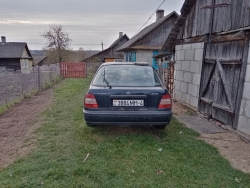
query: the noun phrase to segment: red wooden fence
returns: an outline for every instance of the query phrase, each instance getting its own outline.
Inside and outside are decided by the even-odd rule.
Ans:
[[[67,62],[61,62],[60,64],[60,68],[61,76],[64,78],[86,78],[87,74],[85,73],[87,72],[86,67],[86,63],[82,62],[77,63],[73,62],[75,63]]]

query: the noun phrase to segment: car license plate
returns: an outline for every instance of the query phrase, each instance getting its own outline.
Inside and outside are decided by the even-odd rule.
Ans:
[[[144,106],[144,100],[113,100],[113,106]]]

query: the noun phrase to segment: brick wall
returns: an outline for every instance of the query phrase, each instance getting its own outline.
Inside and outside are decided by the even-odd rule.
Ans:
[[[201,73],[203,54],[204,43],[193,43],[195,44],[191,44],[177,45],[175,49],[176,51],[176,57],[174,83],[174,93],[173,98],[187,105],[197,109],[198,107],[199,90],[200,86]]]
[[[38,80],[38,67],[35,67],[31,73],[29,74],[24,74],[12,72],[4,72],[0,73],[0,107],[3,106],[10,104],[10,103],[20,99],[27,95],[31,94],[33,92],[37,92],[38,90],[39,85]],[[52,65],[45,65],[41,67],[40,68],[40,83],[41,89],[45,88],[46,87],[50,84],[54,83],[56,79],[60,77],[60,68],[59,64],[56,64]]]
[[[239,115],[238,130],[239,130],[245,133],[250,135],[250,47],[249,49],[247,65],[245,81],[243,95],[241,104],[240,117]]]

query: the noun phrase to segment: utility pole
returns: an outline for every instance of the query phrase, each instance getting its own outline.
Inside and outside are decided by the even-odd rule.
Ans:
[[[103,50],[103,42],[101,43],[102,47],[102,52]]]

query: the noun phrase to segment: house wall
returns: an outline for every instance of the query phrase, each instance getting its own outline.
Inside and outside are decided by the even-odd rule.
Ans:
[[[10,69],[16,70],[20,70],[21,69],[20,64],[20,59],[16,58],[2,58],[4,59],[0,59],[0,67],[4,67]]]
[[[26,48],[25,47],[23,51],[22,58],[20,59],[21,73],[24,74],[29,74],[32,70],[32,66],[33,60],[29,59],[31,57],[28,53]]]
[[[151,66],[152,62],[153,52],[151,51],[147,51],[140,50],[136,51],[136,61],[139,62],[148,62]]]
[[[22,74],[29,74],[32,70],[32,60],[28,59],[20,59],[21,71]]]
[[[250,135],[250,47],[249,49],[247,65],[245,80],[244,86],[243,97],[242,97],[240,113],[238,125],[238,130],[245,133]]]
[[[25,49],[27,48],[24,48],[22,57],[25,58],[26,57],[30,57],[28,54],[27,50]]]
[[[201,72],[203,56],[204,43],[195,43],[191,44],[178,45],[175,47],[176,53],[175,61],[176,59],[175,68],[174,85],[173,98],[180,102],[184,103],[188,106],[198,109],[198,103],[200,83],[201,76]]]
[[[114,62],[114,58],[105,58],[105,62]]]
[[[152,59],[153,55],[153,51],[147,50],[132,50],[134,51],[130,50],[132,51],[126,52],[124,54],[124,62],[146,62],[150,65],[152,65],[153,57]]]

